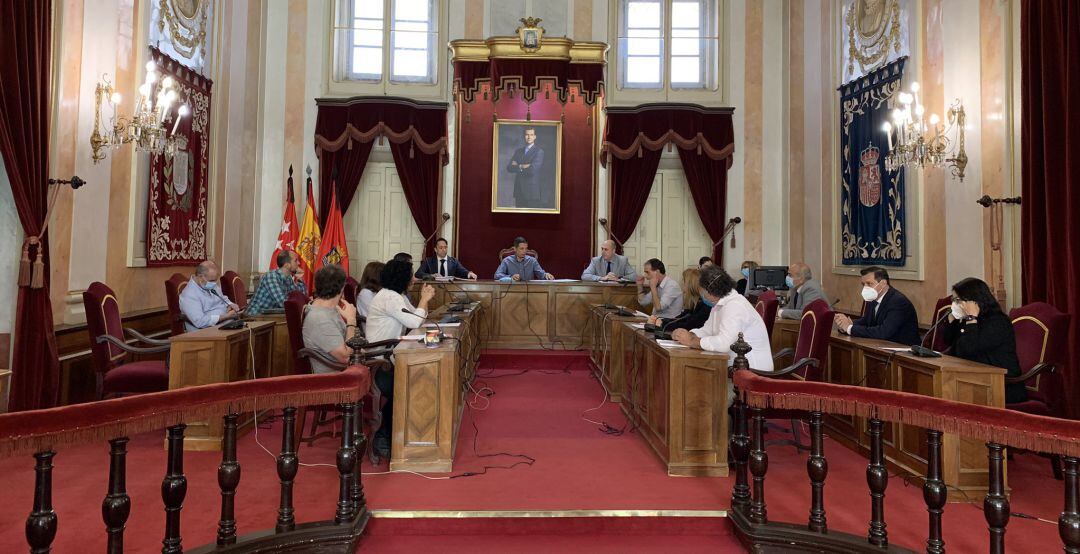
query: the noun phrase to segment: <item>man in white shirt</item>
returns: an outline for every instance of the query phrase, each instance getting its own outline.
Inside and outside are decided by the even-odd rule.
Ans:
[[[752,349],[747,356],[751,368],[764,371],[774,371],[770,340],[763,320],[746,298],[735,291],[735,282],[720,266],[711,265],[701,268],[700,280],[702,300],[708,304],[714,304],[708,319],[701,328],[692,330],[679,329],[673,332],[672,338],[685,346],[727,354],[729,367],[735,358],[730,348],[740,333]],[[733,397],[732,389],[729,384],[729,402]]]
[[[644,262],[644,275],[636,277],[638,301],[642,306],[647,306],[655,303],[651,315],[663,319],[673,319],[681,314],[683,307],[683,291],[677,280],[666,277],[666,268],[661,260],[654,258]],[[645,284],[649,287],[649,291],[644,291]]]

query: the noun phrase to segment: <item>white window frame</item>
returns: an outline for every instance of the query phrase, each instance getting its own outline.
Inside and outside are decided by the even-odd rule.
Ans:
[[[329,45],[326,62],[327,70],[327,93],[332,96],[348,96],[368,94],[392,94],[420,98],[445,98],[446,92],[441,84],[445,82],[448,56],[438,45],[446,43],[448,20],[446,11],[448,6],[446,0],[427,0],[430,25],[427,49],[430,53],[428,61],[428,76],[422,77],[394,76],[393,71],[394,53],[407,48],[396,48],[395,32],[413,32],[395,29],[402,21],[394,20],[394,8],[397,0],[366,0],[383,2],[382,22],[381,71],[377,78],[373,76],[366,78],[351,73],[353,55],[355,51],[350,32],[353,27],[353,8],[355,0],[334,0],[329,11],[328,29]]]

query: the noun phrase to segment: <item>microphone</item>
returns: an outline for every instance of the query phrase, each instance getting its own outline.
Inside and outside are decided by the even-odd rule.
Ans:
[[[939,357],[942,355],[931,348],[933,347],[926,347],[921,344],[916,345],[912,345],[910,351],[913,355],[921,357]],[[941,322],[945,321],[951,313],[950,311],[942,316],[929,328],[924,337],[929,336],[938,326]]]
[[[448,337],[442,330],[437,320],[432,320],[432,322],[435,326],[438,331],[439,335],[440,341],[444,340]],[[427,318],[406,308],[402,308],[401,311],[408,314],[423,318],[426,321]],[[419,341],[423,344],[423,338]]]

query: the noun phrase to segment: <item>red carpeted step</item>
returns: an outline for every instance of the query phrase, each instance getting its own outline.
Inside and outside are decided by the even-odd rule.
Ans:
[[[729,520],[725,517],[548,517],[541,515],[533,517],[381,517],[378,513],[369,523],[365,533],[372,536],[439,535],[589,535],[598,534],[643,536],[648,535],[695,535],[699,536],[730,535],[732,531]]]
[[[648,535],[644,536],[595,534],[591,535],[503,535],[365,536],[357,547],[357,552],[386,554],[395,553],[437,552],[441,554],[459,554],[504,553],[525,554],[558,552],[562,554],[603,554],[652,553],[709,554],[746,552],[737,539],[727,535]]]

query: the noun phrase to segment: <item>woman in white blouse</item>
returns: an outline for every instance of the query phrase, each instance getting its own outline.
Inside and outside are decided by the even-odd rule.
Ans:
[[[701,269],[700,278],[702,301],[713,306],[708,319],[701,328],[690,330],[681,329],[674,331],[671,338],[686,346],[727,354],[729,367],[734,362],[734,355],[730,348],[740,333],[752,349],[747,355],[750,367],[764,371],[774,371],[770,340],[763,320],[747,299],[735,291],[735,282],[719,265],[709,265]],[[732,390],[729,383],[729,400],[733,399]]]

